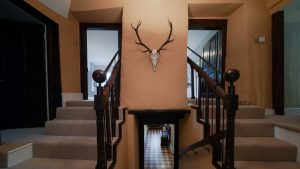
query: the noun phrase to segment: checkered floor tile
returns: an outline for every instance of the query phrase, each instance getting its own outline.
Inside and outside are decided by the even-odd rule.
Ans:
[[[171,152],[167,146],[161,146],[160,143],[160,130],[156,129],[149,129],[145,135],[144,140],[145,141],[144,148],[144,169],[173,169],[174,163],[174,158]]]

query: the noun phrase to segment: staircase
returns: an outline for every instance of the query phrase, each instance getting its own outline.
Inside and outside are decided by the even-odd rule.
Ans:
[[[66,103],[66,107],[57,108],[57,116],[54,120],[46,122],[45,127],[45,135],[34,141],[32,150],[33,158],[9,168],[10,169],[66,169],[70,168],[75,169],[94,169],[96,165],[97,155],[96,126],[96,114],[94,108],[94,101],[70,101]],[[120,119],[118,120],[116,130],[118,136],[120,132],[119,130],[124,118],[123,110],[120,108],[119,115]],[[113,162],[108,160],[107,164],[108,168],[112,166]],[[113,139],[113,144],[117,143],[118,137]]]
[[[261,169],[259,168],[268,169],[300,169],[300,164],[296,163],[297,153],[297,148],[296,146],[286,142],[278,139],[274,137],[274,122],[270,119],[265,116],[265,111],[264,107],[258,106],[240,105],[237,113],[236,126],[235,133],[236,131],[235,146],[235,167],[238,169]]]

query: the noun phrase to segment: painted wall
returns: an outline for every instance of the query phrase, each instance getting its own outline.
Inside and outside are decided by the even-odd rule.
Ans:
[[[285,98],[284,97],[285,103],[285,108],[300,108],[300,80],[299,75],[300,69],[299,64],[300,66],[300,50],[299,46],[300,42],[300,5],[299,0],[298,3],[293,3],[285,8],[284,13],[284,64]]]
[[[198,123],[197,122],[196,115],[196,111],[192,109],[190,114],[186,115],[185,119],[180,121],[179,138],[179,146],[180,148],[184,148],[190,145],[199,141],[203,138],[203,125]],[[212,169],[216,168],[212,166],[211,161],[211,154],[206,150],[203,148],[199,148],[194,151],[197,152],[197,155],[192,152],[189,152],[188,155],[183,155],[180,157],[179,166],[180,164],[180,169],[192,169],[201,168],[208,169]]]
[[[241,6],[238,10],[228,17],[228,27],[227,52],[226,69],[231,68],[235,68],[240,69],[241,77],[237,83],[237,93],[246,100],[255,105],[263,105],[270,108],[272,104],[271,63],[271,43],[270,32],[271,28],[269,11],[266,9],[265,2],[260,0],[253,0],[251,1],[245,1],[243,6]],[[266,43],[261,44],[255,43],[255,39],[259,36],[263,36],[266,37]]]
[[[69,14],[68,18],[62,17],[64,16],[59,15],[45,6],[37,0],[24,0],[29,4],[47,16],[51,19],[58,23],[59,27],[59,35],[60,53],[61,75],[62,89],[63,93],[80,93],[81,89],[80,88],[80,62],[79,39],[79,24],[76,18],[73,17],[72,14]]]
[[[123,22],[122,63],[122,74],[121,99],[121,104],[134,109],[179,108],[186,107],[186,45],[188,20],[187,5],[184,1],[180,0],[151,1],[143,0],[130,0],[124,5],[123,12]],[[136,36],[130,24],[136,25],[140,19],[142,22],[139,32],[143,42],[151,48],[159,48],[167,38],[169,32],[168,17],[173,23],[173,32],[172,36],[175,40],[166,46],[167,50],[161,52],[158,63],[156,72],[153,73],[149,56],[143,52],[143,48],[135,44]]]
[[[227,55],[226,68],[235,68],[239,69],[241,73],[241,77],[237,84],[237,93],[243,98],[249,101],[253,104],[271,106],[271,84],[270,29],[270,16],[265,1],[257,0],[153,0],[131,0],[121,1],[89,0],[85,1],[77,0],[73,0],[71,6],[72,11],[83,11],[110,8],[116,8],[123,5],[122,66],[121,104],[132,109],[178,108],[187,107],[186,92],[186,54],[188,19],[188,3],[245,3],[228,17]],[[33,0],[27,0],[27,2],[47,15],[54,20],[59,23],[60,31],[60,42],[62,74],[63,92],[80,92],[79,54],[78,41],[78,21],[71,15],[67,18],[60,17],[39,3]],[[120,162],[116,168],[123,168],[134,169],[138,168],[138,140],[137,121],[133,115],[127,115],[126,127],[127,139],[118,154]],[[136,25],[141,19],[140,35],[143,40],[150,48],[159,48],[161,44],[165,41],[169,32],[169,28],[167,23],[168,17],[173,23],[173,35],[174,41],[166,46],[167,50],[161,52],[161,54],[156,72],[153,72],[151,66],[149,58],[147,54],[140,52],[144,49],[135,44],[136,37],[130,25]],[[193,112],[191,115],[181,122],[180,137],[180,146],[183,147],[200,140],[202,128],[196,122]],[[200,156],[188,158],[184,157],[180,158],[180,168],[198,168],[202,165],[209,165],[201,168],[210,168],[210,160],[205,152],[202,152]],[[267,42],[263,44],[258,44],[254,43],[254,39],[261,35],[266,37]]]

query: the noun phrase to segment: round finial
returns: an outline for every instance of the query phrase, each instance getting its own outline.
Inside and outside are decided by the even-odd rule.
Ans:
[[[240,76],[240,74],[238,70],[236,69],[230,69],[228,70],[227,70],[223,76],[226,81],[229,82],[234,82],[238,80]]]
[[[93,80],[96,82],[101,84],[102,83],[106,80],[106,75],[104,71],[100,70],[95,70],[92,75]]]

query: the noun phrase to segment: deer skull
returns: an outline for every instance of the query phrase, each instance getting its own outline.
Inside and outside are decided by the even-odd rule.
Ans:
[[[169,21],[170,30],[169,35],[167,39],[161,46],[157,51],[157,49],[153,49],[151,50],[147,45],[142,42],[140,37],[139,34],[138,30],[141,24],[141,21],[139,21],[136,27],[134,27],[131,25],[135,32],[138,39],[138,41],[136,41],[136,44],[143,46],[146,50],[142,52],[148,52],[151,60],[152,68],[153,71],[156,71],[156,67],[158,62],[159,54],[160,56],[160,51],[165,50],[167,50],[163,47],[174,40],[175,39],[169,39],[171,38],[172,30],[172,23],[173,22]]]
[[[151,60],[152,66],[152,70],[155,71],[156,69],[157,64],[158,60],[159,54],[156,49],[154,49],[149,53]]]

